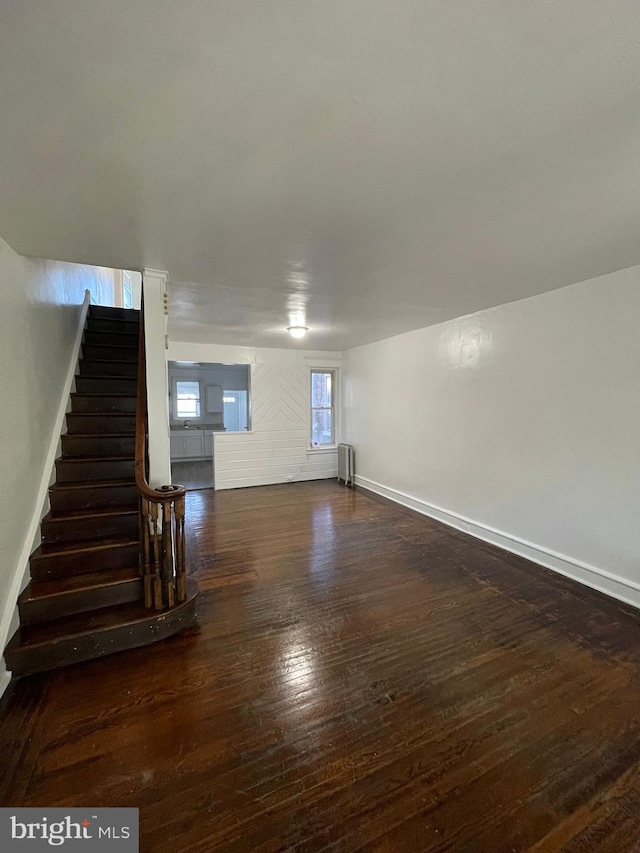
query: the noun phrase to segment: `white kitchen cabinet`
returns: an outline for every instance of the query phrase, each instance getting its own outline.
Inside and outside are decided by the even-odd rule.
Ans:
[[[185,458],[185,448],[183,432],[171,431],[170,438],[170,457],[172,460]]]
[[[170,456],[172,460],[197,459],[211,458],[213,451],[213,440],[211,431],[195,429],[188,430],[172,430],[170,436]]]
[[[195,430],[186,433],[184,437],[185,443],[185,453],[187,458],[202,458],[204,455],[204,432],[200,430]]]
[[[204,454],[206,458],[212,458],[213,454],[213,432],[210,430],[205,430],[204,433]]]

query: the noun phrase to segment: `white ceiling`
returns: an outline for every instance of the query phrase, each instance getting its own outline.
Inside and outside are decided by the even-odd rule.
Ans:
[[[640,8],[636,0],[260,0],[0,0],[0,234],[20,253],[118,267],[167,269],[171,277],[171,338],[253,345],[341,349],[593,277],[640,262]],[[304,309],[311,332],[300,345],[283,332],[293,309]]]

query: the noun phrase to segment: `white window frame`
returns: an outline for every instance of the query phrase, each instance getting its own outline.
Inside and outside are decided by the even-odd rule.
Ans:
[[[172,394],[173,398],[172,402],[173,418],[174,422],[183,421],[202,421],[204,400],[203,397],[203,384],[201,378],[185,377],[175,377],[173,380]],[[187,382],[192,383],[197,382],[199,390],[200,416],[190,416],[186,417],[178,414],[178,396],[177,385],[182,382]]]
[[[338,401],[338,370],[334,367],[321,367],[315,366],[310,368],[309,377],[309,405],[308,409],[309,425],[309,446],[311,451],[318,453],[335,450],[337,446],[338,416],[337,399]],[[313,445],[313,414],[314,410],[330,410],[332,414],[332,438],[331,443],[327,444],[317,445]],[[320,374],[331,374],[331,397],[332,405],[329,407],[317,407],[313,406],[312,388],[313,375],[317,373]]]
[[[124,308],[133,308],[133,284],[131,272],[127,270],[122,270],[122,304]]]

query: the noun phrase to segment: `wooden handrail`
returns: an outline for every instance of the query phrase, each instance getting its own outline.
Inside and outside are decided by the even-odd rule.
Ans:
[[[140,572],[143,578],[144,605],[159,610],[184,601],[186,597],[186,573],[184,536],[185,504],[186,489],[180,485],[164,485],[158,488],[151,487],[148,482],[146,472],[148,420],[147,408],[146,351],[143,295],[141,300],[139,330],[136,415],[135,456],[135,480],[140,500]]]

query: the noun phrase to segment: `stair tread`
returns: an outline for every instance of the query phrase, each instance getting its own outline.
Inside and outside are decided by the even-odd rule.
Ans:
[[[128,625],[161,619],[174,611],[184,607],[197,595],[197,586],[189,581],[187,601],[180,604],[170,610],[157,611],[144,607],[143,603],[135,602],[108,606],[97,610],[71,615],[41,623],[21,627],[12,638],[6,649],[6,655],[21,649],[27,649],[67,640],[89,634],[95,634]]]
[[[86,362],[96,363],[117,364],[121,364],[132,365],[136,362],[119,359],[109,359],[90,357],[92,358],[83,358],[82,360]]]
[[[116,382],[127,383],[127,386],[135,385],[137,388],[137,378],[135,377],[89,374],[82,374],[76,377],[83,385],[85,382],[92,383],[98,383],[101,385],[106,382],[107,384]],[[100,388],[100,390],[92,392],[81,391],[75,393],[83,394],[94,393],[100,396],[112,396],[116,393],[108,388]],[[126,396],[136,396],[135,388],[131,387]],[[124,394],[126,392],[119,392]]]
[[[124,334],[128,334],[130,333],[117,330],[105,330],[104,333],[107,334],[111,333],[117,335]],[[125,319],[124,322],[139,324],[139,319]],[[123,319],[121,318],[98,318],[94,317],[93,319]],[[90,331],[97,331],[95,330],[87,330]]]
[[[50,558],[64,555],[68,555],[82,553],[94,553],[110,549],[116,547],[128,547],[139,544],[138,538],[124,537],[112,538],[91,538],[83,540],[74,540],[66,542],[43,543],[32,553],[31,558]]]
[[[71,510],[52,512],[47,513],[43,520],[49,522],[81,520],[87,520],[93,518],[100,519],[114,517],[120,517],[126,515],[137,515],[138,509],[136,504],[113,507],[95,508],[80,510]]]
[[[140,324],[140,319],[130,319],[118,317],[98,317],[89,315],[88,319],[89,321],[88,329],[92,331],[103,331],[116,332],[117,330],[96,328],[92,328],[91,324],[91,320],[96,321],[118,322],[117,323],[127,324],[130,329],[138,329]],[[123,328],[119,333],[136,334],[132,331],[125,332]]]
[[[95,572],[49,579],[38,580],[32,579],[21,595],[19,601],[24,602],[60,594],[76,592],[80,590],[115,584],[131,580],[139,579],[140,575],[138,567],[116,568]]]
[[[82,613],[62,617],[49,621],[24,626],[18,629],[5,649],[5,657],[9,669],[17,676],[33,674],[131,649],[138,649],[165,639],[196,624],[196,601],[198,594],[198,584],[191,578],[187,578],[187,599],[170,609],[158,611],[145,607],[139,602],[125,602]]]
[[[119,412],[108,411],[104,412],[67,412],[66,415],[71,415],[75,418],[83,418],[85,417],[90,418],[117,417],[124,417],[135,418],[135,413],[131,412]],[[100,396],[111,396],[109,395],[97,395]],[[132,394],[127,396],[133,396]]]
[[[84,457],[72,456],[61,456],[56,458],[56,462],[63,461],[73,463],[88,463],[95,462],[118,461],[134,461],[135,457],[129,453],[125,455],[91,456]]]
[[[95,439],[133,437],[135,436],[135,431],[119,432],[95,433],[67,433],[63,434],[63,437],[74,438],[88,438]]]
[[[124,478],[109,480],[97,480],[93,481],[83,480],[79,481],[57,482],[50,487],[50,491],[53,490],[57,491],[62,490],[67,491],[71,490],[99,488],[103,487],[108,488],[123,486],[130,486],[135,485],[135,477]]]
[[[115,391],[111,392],[102,391],[82,392],[75,391],[70,393],[72,397],[87,397],[91,398],[98,397],[119,397],[123,398],[136,399],[137,395],[134,393],[119,392]],[[78,415],[83,413],[74,413]],[[86,376],[83,378],[91,378]],[[105,378],[104,376],[99,378]]]
[[[83,346],[94,347],[110,348],[119,349],[137,349],[138,347],[137,343],[127,343],[123,342],[117,343],[108,342],[92,343],[83,342]],[[122,333],[112,332],[115,334],[124,334]],[[108,332],[104,334],[109,334]]]
[[[99,379],[102,383],[105,379],[110,382],[129,382],[136,379],[134,376],[104,376],[99,373],[83,373],[79,376],[76,376],[76,379]],[[89,361],[95,361],[96,359],[90,357]],[[78,393],[84,394],[89,392],[82,391]],[[99,391],[91,393],[104,393]],[[126,362],[126,364],[131,364],[131,362]],[[108,394],[112,394],[110,390]]]
[[[140,323],[140,317],[123,317],[109,316],[103,317],[93,314],[89,313],[88,320],[113,322],[124,323],[138,326]]]
[[[140,314],[140,308],[127,308],[123,305],[97,305],[96,303],[92,303],[89,307],[89,317],[106,317],[110,320],[113,316],[116,320],[124,314],[127,320],[133,313],[137,318]]]

